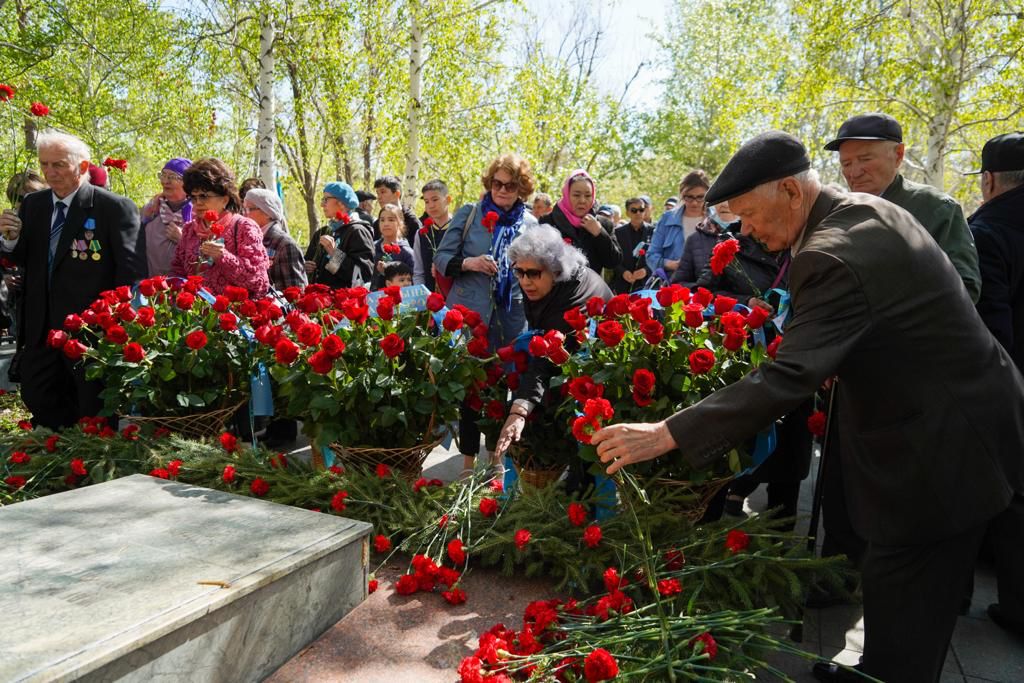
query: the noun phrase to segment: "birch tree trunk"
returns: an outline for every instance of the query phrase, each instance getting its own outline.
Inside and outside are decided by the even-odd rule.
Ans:
[[[259,100],[259,114],[257,132],[257,149],[258,175],[268,188],[276,188],[275,165],[275,131],[273,87],[274,83],[274,27],[272,18],[268,12],[262,19],[259,50],[259,78],[258,82]]]
[[[420,160],[420,144],[422,77],[424,62],[423,52],[425,39],[424,29],[419,22],[417,8],[410,2],[410,42],[409,87],[407,110],[407,128],[408,132],[404,181],[404,189],[402,200],[406,208],[411,208],[418,194],[418,172]]]

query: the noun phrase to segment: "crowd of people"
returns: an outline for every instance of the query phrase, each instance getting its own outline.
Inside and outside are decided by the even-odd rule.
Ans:
[[[917,590],[897,596],[898,580],[948,591],[971,567],[985,529],[999,537],[1000,603],[989,608],[994,621],[1024,633],[1024,498],[1024,379],[1024,133],[1011,133],[991,139],[981,152],[982,207],[968,217],[952,197],[901,175],[905,146],[900,125],[891,115],[872,113],[850,117],[825,149],[837,153],[846,187],[821,185],[800,142],[777,132],[748,141],[714,181],[702,169],[686,173],[655,224],[650,196],[629,197],[619,206],[601,201],[597,181],[582,168],[568,173],[557,196],[540,193],[530,162],[511,152],[482,168],[479,198],[455,209],[445,181],[433,179],[422,187],[423,215],[415,216],[396,176],[385,176],[359,192],[341,180],[324,184],[321,201],[324,222],[303,250],[290,235],[281,197],[254,177],[240,183],[220,159],[169,159],[159,174],[160,192],[139,209],[126,198],[94,184],[88,147],[74,136],[46,130],[36,140],[41,173],[14,176],[6,189],[15,209],[0,214],[7,314],[19,348],[12,369],[35,424],[58,429],[99,411],[99,385],[45,342],[46,334],[106,290],[152,275],[201,275],[214,294],[233,284],[254,297],[312,282],[335,288],[421,284],[476,313],[487,327],[492,350],[508,345],[527,329],[570,332],[562,314],[592,298],[652,289],[671,283],[708,289],[769,312],[785,338],[775,363],[662,424],[611,426],[593,439],[612,470],[671,450],[700,463],[778,419],[778,448],[767,464],[734,482],[718,501],[724,514],[742,515],[744,499],[766,482],[770,506],[795,516],[801,482],[808,474],[813,449],[806,422],[819,386],[835,383],[838,398],[831,413],[830,452],[838,453],[825,471],[825,553],[844,554],[862,568],[866,632],[864,671],[887,680],[937,680],[952,630],[948,605],[927,605]],[[468,471],[483,451],[494,469],[542,398],[553,367],[533,362],[513,394],[498,442],[483,444],[474,409],[462,405],[458,444]],[[725,240],[738,240],[736,266],[716,274],[709,266],[713,248]],[[821,680],[842,680],[850,672],[836,666],[815,670]],[[943,574],[934,567],[939,552],[959,557]],[[917,634],[897,655],[893,644],[907,635]],[[953,497],[938,510],[935,497]],[[221,231],[211,231],[211,210]]]

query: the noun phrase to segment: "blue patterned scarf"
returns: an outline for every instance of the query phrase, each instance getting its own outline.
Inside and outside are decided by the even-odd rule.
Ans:
[[[502,209],[495,204],[489,191],[481,199],[479,210],[482,220],[491,210],[499,216],[492,235],[491,254],[497,264],[498,270],[494,292],[496,303],[504,307],[505,311],[510,311],[512,306],[512,297],[516,282],[507,253],[508,246],[518,234],[523,222],[525,205],[520,199],[508,210]]]

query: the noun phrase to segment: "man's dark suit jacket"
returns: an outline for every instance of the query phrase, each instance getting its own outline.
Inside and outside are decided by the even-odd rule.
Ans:
[[[837,374],[838,428],[842,434],[840,455],[851,519],[859,535],[880,545],[915,545],[949,537],[986,521],[1006,508],[1013,492],[1024,492],[1024,381],[1004,349],[985,328],[949,259],[911,214],[888,202],[862,194],[846,194],[824,188],[814,205],[791,265],[792,310],[776,360],[669,419],[669,428],[684,457],[697,464],[705,464],[799,404],[828,378]]]
[[[23,225],[20,238],[12,254],[12,260],[24,267],[24,299],[22,307],[23,340],[29,346],[43,346],[49,329],[62,329],[64,318],[71,313],[79,313],[90,305],[101,292],[123,285],[129,285],[146,274],[145,254],[136,249],[140,231],[137,207],[128,199],[85,183],[78,189],[69,208],[56,250],[52,276],[48,281],[49,234],[54,205],[52,192],[48,190],[28,194],[18,212]],[[86,222],[90,217],[95,222],[92,239],[99,242],[100,260],[72,258],[71,251],[74,240],[85,240]]]

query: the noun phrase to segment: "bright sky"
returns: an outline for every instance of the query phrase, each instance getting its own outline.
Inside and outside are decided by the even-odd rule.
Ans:
[[[599,62],[597,70],[597,85],[605,93],[618,98],[624,85],[633,75],[641,62],[648,62],[630,88],[629,101],[644,108],[653,108],[657,103],[662,89],[656,82],[666,74],[655,62],[658,46],[647,36],[658,28],[674,0],[525,0],[526,8],[544,20],[543,39],[553,53],[557,51],[576,2],[585,2],[607,30],[604,55]]]

